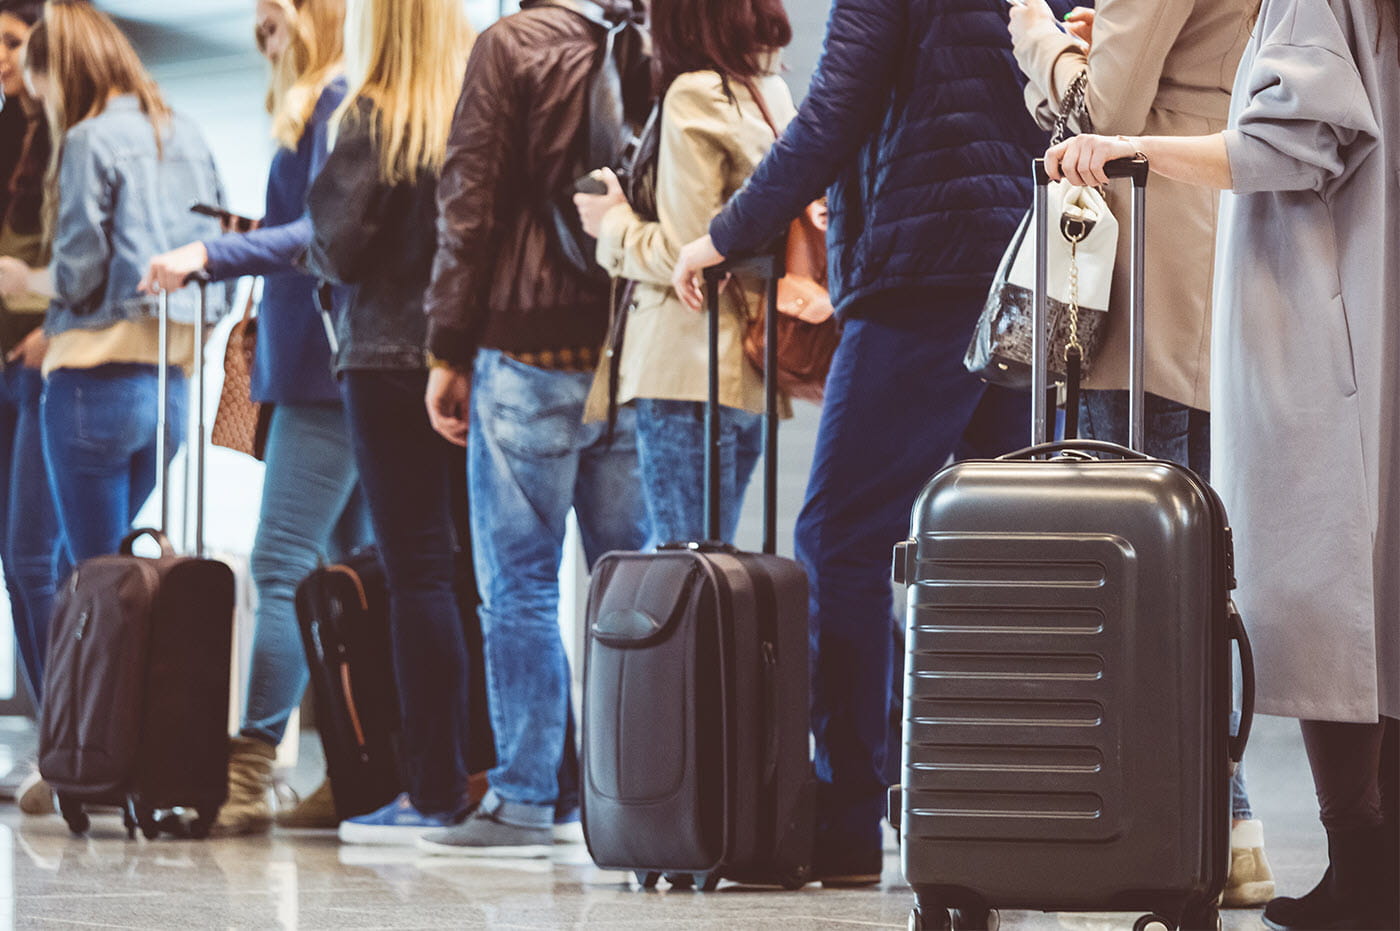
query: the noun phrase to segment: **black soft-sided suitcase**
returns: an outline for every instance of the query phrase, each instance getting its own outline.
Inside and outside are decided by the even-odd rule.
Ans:
[[[399,727],[399,709],[389,625],[388,592],[376,549],[366,548],[338,563],[316,569],[297,587],[296,608],[309,669],[317,720],[338,817],[342,820],[376,810],[394,799],[404,789],[397,746]]]
[[[802,566],[775,554],[776,393],[770,377],[765,442],[765,553],[744,553],[723,544],[696,542],[671,544],[654,553],[612,553],[600,559],[588,597],[584,708],[582,814],[588,850],[599,867],[634,871],[644,887],[654,886],[664,874],[673,887],[713,889],[720,879],[798,889],[811,875],[814,787],[810,757],[808,587]],[[724,271],[765,276],[769,283],[768,307],[773,307],[781,260],[766,258],[709,274],[711,371],[707,429],[707,534],[719,539],[717,343],[719,328],[718,287]],[[767,346],[777,346],[771,325]]]
[[[235,587],[232,570],[222,562],[202,558],[204,489],[203,460],[205,432],[202,352],[195,352],[196,427],[189,446],[196,485],[194,557],[175,556],[165,533],[169,506],[169,468],[164,455],[167,385],[163,366],[158,394],[160,531],[144,530],[129,535],[118,554],[90,559],[78,566],[60,591],[50,632],[46,697],[40,728],[40,772],[57,795],[63,816],[74,833],[85,833],[90,823],[84,804],[120,806],[129,837],[139,828],[151,839],[163,829],[205,837],[227,795],[228,746],[227,725]],[[161,557],[152,559],[132,555],[133,541],[149,533],[161,545]],[[207,299],[203,285],[200,318],[196,326],[196,346],[202,346]],[[194,811],[194,819],[156,816],[176,808]],[[167,300],[161,296],[162,347],[168,319]]]
[[[1000,460],[958,463],[939,473],[924,490],[913,512],[911,541],[896,548],[895,579],[908,584],[902,819],[902,868],[917,897],[910,928],[985,928],[995,907],[1064,911],[1150,911],[1136,925],[1214,929],[1229,864],[1231,760],[1239,760],[1252,714],[1252,673],[1247,641],[1228,594],[1233,586],[1231,537],[1223,507],[1211,488],[1188,469],[1108,444],[1077,441],[1045,444],[1047,415],[1044,338],[1036,344],[1035,447]],[[1147,165],[1131,161],[1114,167],[1134,180],[1133,444],[1141,449],[1143,216]],[[1245,673],[1245,720],[1238,740],[1230,739],[1232,641],[1239,641]],[[1043,248],[1047,177],[1037,161],[1037,204]],[[1035,316],[1045,334],[1045,263],[1041,260]]]

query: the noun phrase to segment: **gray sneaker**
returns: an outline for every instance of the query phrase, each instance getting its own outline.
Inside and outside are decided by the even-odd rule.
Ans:
[[[549,856],[553,848],[554,839],[551,827],[527,828],[509,824],[478,808],[467,820],[458,825],[441,830],[429,832],[419,837],[416,842],[419,849],[434,855],[494,858],[543,858]]]

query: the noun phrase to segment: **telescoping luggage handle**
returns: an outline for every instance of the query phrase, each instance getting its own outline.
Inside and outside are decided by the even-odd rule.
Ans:
[[[209,277],[204,272],[197,272],[186,279],[186,284],[197,284],[199,291],[199,307],[194,326],[193,379],[195,386],[194,409],[194,434],[188,441],[189,454],[185,474],[185,502],[189,502],[189,486],[193,477],[195,488],[195,522],[192,555],[203,557],[204,551],[205,489],[205,449],[206,425],[204,371],[204,347],[208,306]],[[157,434],[156,453],[158,462],[157,489],[160,534],[168,540],[170,531],[170,471],[168,409],[170,352],[169,341],[169,292],[161,290],[158,300],[158,349]]]
[[[764,516],[763,553],[772,555],[777,551],[776,515],[778,414],[777,409],[777,312],[778,280],[786,274],[785,249],[775,247],[758,256],[731,260],[704,271],[707,297],[709,349],[709,377],[706,413],[705,491],[706,533],[709,540],[721,540],[721,481],[719,472],[722,448],[720,427],[719,378],[720,295],[724,281],[731,275],[763,278],[766,286],[764,383],[765,390],[764,477]]]
[[[1104,169],[1110,178],[1130,178],[1133,183],[1131,221],[1132,239],[1129,336],[1130,346],[1129,379],[1129,446],[1134,450],[1143,451],[1145,435],[1144,418],[1145,397],[1144,374],[1145,196],[1150,167],[1146,158],[1124,158],[1108,162]],[[1049,431],[1048,325],[1049,321],[1048,288],[1048,240],[1049,230],[1048,187],[1050,183],[1043,158],[1034,161],[1036,245],[1036,285],[1033,314],[1032,355],[1032,445],[1036,446],[1054,440]]]

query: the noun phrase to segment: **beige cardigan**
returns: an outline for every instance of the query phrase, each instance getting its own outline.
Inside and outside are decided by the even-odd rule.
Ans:
[[[707,233],[710,221],[748,178],[775,141],[774,134],[747,90],[730,80],[731,100],[717,72],[685,73],[673,82],[664,99],[657,178],[658,222],[645,222],[627,205],[616,206],[604,217],[596,257],[611,276],[637,281],[620,361],[618,404],[638,398],[701,401],[707,398],[708,348],[706,317],[685,307],[669,285],[681,247]],[[762,377],[744,358],[742,341],[749,313],[761,307],[762,290],[758,282],[744,282],[742,288],[732,285],[722,295],[720,399],[724,405],[760,413],[764,409]],[[754,82],[778,128],[785,127],[795,112],[788,87],[775,72]],[[606,417],[609,366],[619,361],[603,358],[585,409],[585,421],[597,421]]]
[[[1107,135],[1206,135],[1224,129],[1236,70],[1248,38],[1253,0],[1100,0],[1087,65],[1089,71],[1088,110],[1095,132]],[[1216,192],[1152,176],[1147,194],[1146,350],[1145,386],[1150,393],[1202,410],[1210,409],[1211,300],[1218,201]],[[1120,241],[1106,334],[1085,387],[1124,390],[1128,385],[1128,311],[1131,225],[1129,189],[1121,181],[1111,186],[1108,201],[1120,223]],[[1019,42],[1014,53],[1030,81],[1026,91],[1029,107],[1047,127],[1053,123],[1064,88],[1086,65],[1086,59],[1073,40],[1058,30],[1048,28]]]

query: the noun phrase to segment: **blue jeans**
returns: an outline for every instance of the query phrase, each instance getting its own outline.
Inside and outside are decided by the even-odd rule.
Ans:
[[[559,571],[568,512],[575,509],[589,566],[609,550],[640,550],[651,536],[639,474],[633,410],[621,409],[613,442],[607,443],[604,424],[582,424],[583,406],[592,381],[592,374],[550,371],[526,365],[493,350],[482,350],[476,359],[468,453],[468,480],[477,575],[483,600],[480,611],[485,644],[489,699],[498,760],[489,776],[492,796],[487,802],[504,821],[525,826],[545,826],[552,822],[570,701],[570,676],[559,627]]]
[[[68,556],[73,563],[116,552],[136,516],[155,488],[157,477],[157,368],[151,365],[109,364],[90,369],[58,369],[47,378],[42,402],[43,442],[49,479]],[[187,385],[183,371],[172,367],[169,381],[167,458],[173,458],[186,433]]]
[[[915,499],[929,479],[953,457],[994,456],[1025,446],[1029,432],[1029,395],[989,386],[965,370],[962,360],[981,305],[979,295],[968,293],[931,310],[929,304],[908,308],[902,323],[882,311],[879,318],[848,317],[829,377],[807,495],[796,529],[796,553],[808,572],[814,653],[813,723],[818,777],[818,846],[830,855],[877,855],[881,847],[880,821],[885,814],[894,646],[890,631],[894,609],[889,564],[893,545],[907,537]]]
[[[1210,449],[1210,413],[1149,394],[1145,398],[1144,452],[1151,456],[1184,465],[1209,483],[1211,474]],[[1129,392],[1117,390],[1090,390],[1082,393],[1080,406],[1081,432],[1085,438],[1104,440],[1126,445],[1128,441]],[[1250,820],[1253,816],[1247,789],[1244,765],[1242,761],[1235,769],[1232,781],[1232,817],[1236,820]],[[1236,710],[1232,713],[1231,732],[1237,734],[1241,714]]]
[[[6,486],[0,493],[0,556],[7,586],[20,665],[36,709],[41,707],[49,622],[58,578],[66,571],[66,559],[61,559],[58,521],[44,463],[40,403],[44,384],[39,370],[13,364],[0,372],[0,473]]]
[[[256,623],[241,735],[276,745],[281,742],[291,712],[299,705],[309,676],[294,603],[296,587],[321,561],[334,560],[370,542],[371,534],[341,403],[278,404],[273,411],[267,440],[265,477],[259,521],[250,562],[258,596]]]
[[[351,370],[343,374],[341,383],[355,456],[389,590],[391,633],[401,718],[401,747],[410,797],[419,811],[426,813],[456,812],[464,805],[469,769],[471,694],[467,643],[457,600],[455,554],[457,542],[452,513],[452,485],[459,481],[452,446],[432,430],[423,404],[428,374],[420,370]]]
[[[697,402],[650,399],[635,400],[637,446],[646,500],[656,543],[706,540],[704,455],[706,447],[705,404]],[[732,543],[738,527],[744,495],[763,449],[763,416],[731,407],[720,407],[721,458],[721,539]]]

